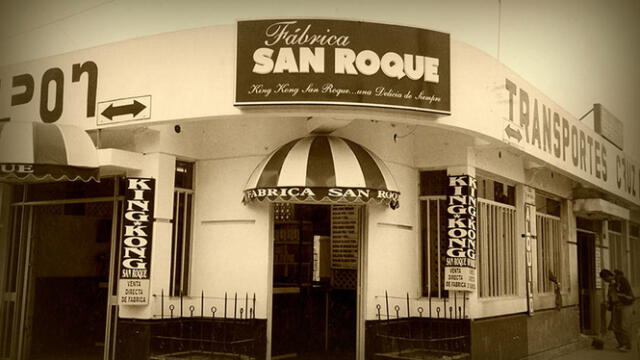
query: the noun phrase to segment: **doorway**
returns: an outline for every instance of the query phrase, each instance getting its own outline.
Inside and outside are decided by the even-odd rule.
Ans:
[[[582,333],[587,334],[594,334],[598,331],[594,319],[596,306],[595,302],[597,275],[599,271],[597,264],[600,257],[596,250],[596,235],[594,232],[578,229],[577,234],[578,266],[579,299],[580,315],[580,328]]]
[[[118,228],[123,206],[120,197],[112,195],[118,191],[118,181],[112,179],[102,179],[101,183],[52,183],[32,185],[21,187],[21,196],[12,203],[12,226],[8,256],[12,259],[4,275],[6,283],[15,284],[2,294],[4,302],[0,312],[0,321],[10,326],[4,329],[13,334],[5,346],[10,358],[23,360],[76,359],[112,359],[115,342],[113,338],[117,316],[117,306],[114,295],[118,292],[114,280],[117,243],[113,230]]]
[[[353,360],[356,356],[358,320],[358,292],[360,247],[362,237],[361,224],[361,206],[351,205],[274,204],[273,281],[272,316],[272,359],[294,358],[318,360],[322,359]]]
[[[30,307],[27,312],[27,324],[31,323],[30,350],[30,359],[84,359],[97,360],[103,358],[108,295],[109,265],[110,260],[112,203],[108,202],[39,206],[35,208],[32,226],[32,248],[31,275],[29,281],[29,301]]]

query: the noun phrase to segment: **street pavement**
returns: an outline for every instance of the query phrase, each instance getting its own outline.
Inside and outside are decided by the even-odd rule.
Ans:
[[[590,346],[584,348],[580,350],[555,358],[553,360],[640,360],[640,351],[638,341],[633,341],[632,350],[628,352],[621,352],[616,349],[617,343],[613,334],[610,331],[603,339],[605,343],[603,350],[598,350]]]

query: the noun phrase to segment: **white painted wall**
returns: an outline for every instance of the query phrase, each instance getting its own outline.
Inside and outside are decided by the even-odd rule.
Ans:
[[[239,298],[256,295],[256,318],[267,318],[269,287],[271,283],[271,246],[272,222],[268,204],[251,203],[246,205],[241,202],[244,187],[255,167],[272,151],[289,141],[306,135],[306,123],[304,118],[274,118],[255,119],[230,118],[182,124],[181,134],[175,133],[172,126],[164,128],[172,134],[165,136],[172,139],[162,148],[188,155],[196,160],[195,209],[190,288],[192,299],[187,299],[190,303],[199,302],[198,296],[204,291],[207,310],[214,306],[219,310],[217,317],[223,312],[225,291],[229,295],[228,311],[233,311],[232,299],[237,292]],[[182,146],[185,141],[189,143],[185,152]],[[239,301],[239,308],[244,308],[244,301]]]
[[[268,204],[241,204],[242,190],[251,173],[264,156],[290,140],[307,135],[306,118],[280,117],[243,118],[232,117],[181,123],[181,133],[176,133],[170,124],[151,127],[132,134],[134,151],[155,153],[145,156],[147,163],[138,175],[163,173],[167,181],[158,181],[159,204],[156,217],[170,219],[173,187],[173,164],[175,157],[196,160],[195,209],[192,254],[190,296],[185,301],[185,310],[192,304],[199,310],[200,293],[204,291],[206,308],[213,306],[222,311],[222,298],[226,291],[231,299],[237,291],[239,297],[256,292],[257,317],[265,318],[269,311],[271,221]],[[405,309],[406,293],[410,298],[414,315],[418,306],[428,307],[428,299],[421,297],[422,267],[418,191],[419,171],[423,169],[475,169],[515,183],[526,182],[547,192],[562,196],[571,195],[571,181],[542,169],[525,170],[525,162],[518,153],[501,147],[481,145],[472,136],[434,126],[419,126],[367,120],[355,120],[332,134],[352,140],[372,150],[387,163],[401,191],[401,208],[393,210],[375,205],[368,205],[366,262],[365,315],[367,319],[376,319],[376,304],[384,305],[385,289],[391,297],[391,310],[396,303]],[[524,288],[524,245],[520,244],[518,263],[521,290],[519,296],[500,299],[479,299],[474,295],[469,296],[467,314],[473,317],[487,317],[526,311]],[[152,262],[153,294],[168,288],[170,257],[170,222],[156,223],[156,235]],[[124,310],[121,317],[144,317],[159,313],[159,305],[156,300],[150,310]],[[568,261],[572,266],[569,276],[577,289],[575,248],[570,248]],[[518,213],[518,227],[522,227],[522,214]],[[179,306],[175,298],[169,302]],[[523,201],[520,193],[517,202]]]
[[[389,167],[395,178],[401,192],[401,199],[400,208],[395,210],[373,205],[369,206],[369,216],[367,225],[368,243],[366,285],[365,293],[367,297],[365,315],[367,320],[376,319],[376,304],[384,306],[384,301],[385,290],[392,297],[398,297],[399,303],[403,304],[407,292],[412,300],[419,298],[421,294],[421,262],[420,257],[421,251],[419,235],[418,198],[418,172],[412,168],[391,163]]]
[[[270,270],[270,228],[272,223],[269,215],[268,204],[241,204],[242,192],[247,178],[262,158],[254,156],[241,158],[214,160],[204,160],[198,162],[195,202],[197,212],[194,224],[196,229],[193,240],[191,276],[191,295],[199,295],[203,290],[206,296],[223,297],[226,291],[232,298],[236,292],[242,297],[247,293],[256,295],[256,318],[266,318],[268,289]],[[209,303],[223,309],[222,302],[218,299]]]

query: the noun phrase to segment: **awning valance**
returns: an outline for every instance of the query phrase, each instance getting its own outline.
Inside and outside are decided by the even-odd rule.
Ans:
[[[23,183],[58,181],[71,181],[80,180],[85,181],[98,180],[98,162],[96,149],[89,135],[80,128],[70,125],[51,124],[32,122],[14,122],[0,123],[0,182]]]
[[[391,173],[383,161],[371,151],[348,139],[326,135],[314,135],[294,140],[282,146],[266,157],[253,172],[245,188],[244,195],[244,203],[252,201],[326,203],[360,203],[377,202],[388,205],[392,208],[397,208],[400,193]]]

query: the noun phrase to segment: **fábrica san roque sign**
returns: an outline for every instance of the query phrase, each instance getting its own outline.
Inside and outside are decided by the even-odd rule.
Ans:
[[[300,19],[268,20],[240,21],[237,26],[236,105],[299,104],[320,104],[353,105],[410,109],[446,114],[450,113],[450,40],[448,34],[429,30],[402,26],[338,20]]]

